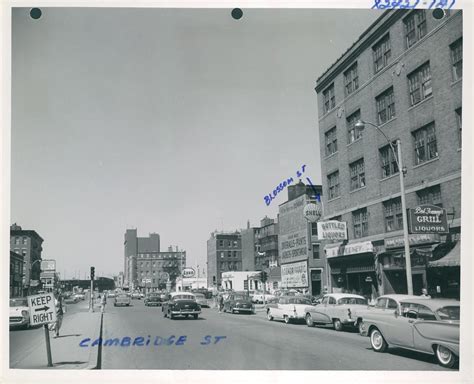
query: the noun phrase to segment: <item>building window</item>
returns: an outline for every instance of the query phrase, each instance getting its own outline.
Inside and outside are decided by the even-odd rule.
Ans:
[[[364,159],[361,159],[357,161],[350,164],[350,175],[351,179],[350,186],[351,191],[364,187],[365,187],[365,172]]]
[[[426,22],[426,14],[424,10],[417,10],[419,11],[414,11],[404,20],[406,41],[407,48],[411,47],[414,44],[425,36],[427,31]]]
[[[397,143],[395,140],[392,144],[395,154],[389,144],[380,149],[380,155],[382,171],[382,178],[386,178],[399,172],[397,163],[398,157],[397,150]]]
[[[311,222],[311,234],[312,236],[316,236],[318,235],[317,228],[317,222],[313,222],[312,224]]]
[[[346,96],[357,90],[359,86],[358,77],[358,72],[357,63],[356,61],[345,73],[344,71],[344,76],[345,94]]]
[[[337,152],[337,136],[336,127],[331,128],[333,129],[328,130],[325,134],[325,142],[326,156],[328,156],[336,152]]]
[[[454,81],[455,81],[462,78],[462,38],[460,38],[450,46],[451,52],[451,59],[453,71],[453,77]]]
[[[441,191],[440,186],[441,185],[437,185],[435,186],[426,188],[417,192],[418,201],[419,205],[429,204],[434,205],[441,207],[442,207]]]
[[[233,257],[236,258],[237,256],[237,251],[233,251]]]
[[[458,130],[458,136],[459,144],[459,148],[462,148],[462,108],[458,108],[455,112],[456,112],[456,118]]]
[[[331,84],[327,89],[323,91],[324,107],[324,113],[328,112],[329,111],[335,107],[336,103],[335,101],[334,84]]]
[[[376,103],[378,122],[380,125],[390,120],[395,117],[395,108],[393,86],[375,98],[376,99]]]
[[[232,251],[228,251],[228,257],[231,258],[232,256]]]
[[[328,199],[330,200],[335,198],[339,196],[340,195],[339,188],[339,171],[335,171],[327,176],[328,184]]]
[[[368,236],[368,220],[367,209],[365,208],[356,211],[352,213],[353,218],[354,234],[354,238],[359,238],[363,237]]]
[[[22,241],[23,239],[23,245],[26,245],[27,243],[27,237],[23,237]]]
[[[15,245],[19,245],[20,243],[20,237],[15,237]]]
[[[223,240],[219,240],[219,246],[222,246],[220,247],[224,246],[224,241]]]
[[[374,70],[376,74],[387,65],[391,55],[391,51],[390,38],[389,34],[387,34],[376,44],[373,47]]]
[[[402,215],[401,200],[400,198],[396,198],[383,203],[384,207],[385,225],[386,232],[394,231],[403,229],[403,222]]]
[[[237,241],[233,241],[233,244],[236,249],[238,245]]]
[[[429,62],[427,62],[410,74],[408,76],[409,86],[411,105],[415,105],[428,97],[432,95],[431,75],[430,70],[430,66]]]
[[[221,258],[224,258],[224,252],[219,253],[221,254]]]
[[[312,245],[313,259],[320,259],[320,245],[316,243],[313,243]]]
[[[21,254],[24,258],[27,254],[27,249],[22,249],[21,252]]]
[[[434,123],[431,123],[426,126],[419,129],[413,132],[413,134],[415,145],[415,159],[416,165],[420,164],[438,157],[436,137],[435,131],[435,127]]]
[[[360,110],[358,110],[352,114],[346,119],[347,123],[348,135],[348,143],[352,143],[353,142],[361,137],[362,137],[362,130],[358,129],[357,129],[355,125],[358,120],[360,120]]]

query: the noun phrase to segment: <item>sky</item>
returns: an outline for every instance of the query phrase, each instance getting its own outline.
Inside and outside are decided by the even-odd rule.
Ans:
[[[288,199],[286,190],[267,206],[263,198],[305,164],[305,175],[317,184],[321,183],[319,148],[316,79],[350,47],[358,37],[381,13],[374,10],[244,9],[243,19],[233,20],[230,9],[144,9],[42,8],[42,18],[35,20],[29,17],[29,8],[15,8],[12,19],[11,222],[35,231],[44,239],[42,258],[57,260],[57,271],[67,278],[85,278],[91,265],[96,267],[96,275],[110,277],[122,270],[124,233],[127,228],[137,228],[139,238],[155,232],[160,234],[162,252],[171,244],[187,251],[187,266],[205,266],[208,239],[214,230],[232,231],[248,226],[258,226],[264,216],[276,218],[279,205]]]

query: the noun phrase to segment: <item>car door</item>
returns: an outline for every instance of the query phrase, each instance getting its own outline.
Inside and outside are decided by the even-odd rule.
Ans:
[[[442,322],[438,321],[435,314],[427,307],[420,304],[418,308],[417,318],[413,325],[414,329],[413,340],[414,348],[418,350],[431,353],[432,351],[432,346],[433,339],[444,339],[446,335],[441,331],[440,326],[447,325]]]
[[[387,317],[386,322],[386,329],[380,329],[389,344],[395,344],[402,347],[413,348],[414,346],[414,325],[417,320],[418,305],[411,303],[401,303],[400,306],[401,311],[394,312],[393,316]]]
[[[314,323],[332,323],[332,319],[327,314],[330,296],[329,295],[325,295],[322,300],[321,304],[319,304],[313,308],[311,310],[311,315]]]
[[[274,311],[272,307],[272,315],[274,312],[274,317],[277,318],[283,318],[283,310],[285,306],[288,302],[288,298],[285,297],[281,297],[278,302],[276,307]]]

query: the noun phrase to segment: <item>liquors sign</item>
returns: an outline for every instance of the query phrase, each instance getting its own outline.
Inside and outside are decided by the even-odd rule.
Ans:
[[[449,233],[449,229],[447,219],[446,210],[442,208],[432,205],[421,205],[413,209],[409,209],[409,227],[410,233],[417,234],[442,234]]]
[[[323,240],[347,240],[347,227],[346,222],[332,220],[332,221],[317,222],[318,239]]]

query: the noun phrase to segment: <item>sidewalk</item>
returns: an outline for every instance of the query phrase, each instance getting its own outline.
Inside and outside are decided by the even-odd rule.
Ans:
[[[101,316],[100,309],[96,308],[94,313],[90,313],[85,311],[68,314],[64,317],[58,338],[54,338],[54,332],[50,332],[51,351],[53,367],[48,367],[44,331],[43,326],[38,330],[41,334],[40,342],[32,348],[22,357],[20,361],[11,362],[10,368],[15,369],[94,369],[97,364],[97,360],[98,348],[83,348],[79,346],[80,341],[86,338],[93,340],[99,337],[100,330]]]

